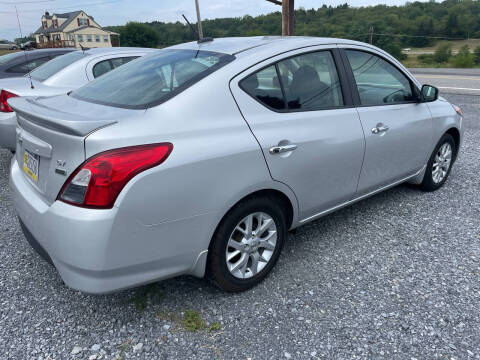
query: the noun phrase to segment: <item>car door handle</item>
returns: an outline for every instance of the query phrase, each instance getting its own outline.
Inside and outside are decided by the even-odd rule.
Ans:
[[[270,154],[278,154],[292,151],[296,149],[297,149],[298,146],[294,144],[287,144],[289,145],[274,146],[269,149]]]
[[[379,123],[374,129],[373,127],[371,131],[373,134],[377,134],[388,131],[390,126]]]

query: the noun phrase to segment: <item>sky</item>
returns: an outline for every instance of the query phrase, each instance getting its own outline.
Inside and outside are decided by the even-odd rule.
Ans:
[[[23,35],[33,33],[41,24],[41,16],[45,11],[63,13],[82,9],[88,14],[94,17],[101,26],[122,25],[129,21],[138,21],[142,22],[157,21],[168,22],[183,21],[182,12],[192,22],[196,22],[195,4],[194,0],[0,0],[0,39],[12,40],[20,35],[15,9],[16,5],[18,9],[21,27]],[[254,16],[281,10],[280,6],[271,3],[264,0],[200,0],[200,10],[202,18],[240,17],[246,15]],[[323,1],[315,0],[295,0],[295,7],[314,8],[320,7],[324,4],[335,6],[347,2],[352,6],[364,6],[380,4],[395,5],[403,5],[407,0],[327,0]]]

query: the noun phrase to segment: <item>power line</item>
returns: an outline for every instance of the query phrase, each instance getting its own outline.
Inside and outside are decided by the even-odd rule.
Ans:
[[[0,1],[0,4],[9,5],[29,4],[37,3],[50,2],[55,1],[56,0],[38,0],[36,1],[30,1],[12,2],[8,2]]]
[[[57,10],[70,9],[74,8],[76,9],[81,8],[87,6],[92,6],[119,2],[124,0],[107,0],[109,1],[104,1],[93,3],[81,3],[74,6],[62,7],[54,8],[50,8],[47,10],[53,11]],[[34,12],[38,13],[39,11],[42,12],[46,9],[30,9],[28,10],[22,10],[21,13],[30,12]],[[15,14],[15,11],[0,11],[0,13],[13,14]]]
[[[421,38],[444,39],[447,40],[467,40],[467,38],[458,38],[442,36],[435,36],[417,35],[397,34],[376,33],[374,32],[372,33],[368,32],[370,33],[365,33],[362,35],[369,35],[371,34],[379,36],[401,37]]]

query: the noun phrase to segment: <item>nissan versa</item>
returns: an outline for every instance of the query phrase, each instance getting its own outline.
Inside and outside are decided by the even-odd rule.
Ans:
[[[438,90],[430,85],[423,86],[393,57],[373,46],[348,40],[299,37],[286,38],[256,37],[216,39],[208,42],[183,44],[159,51],[127,64],[66,95],[37,98],[12,98],[7,101],[18,116],[16,155],[11,164],[11,183],[16,209],[27,239],[35,249],[55,266],[68,286],[88,293],[105,293],[183,274],[207,277],[225,291],[240,291],[253,287],[270,272],[278,259],[289,230],[406,180],[429,192],[443,186],[460,149],[462,134],[462,114],[459,108],[438,97]]]

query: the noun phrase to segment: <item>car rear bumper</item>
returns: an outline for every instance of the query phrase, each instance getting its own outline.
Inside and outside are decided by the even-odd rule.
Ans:
[[[32,246],[45,258],[53,263],[66,285],[80,291],[97,294],[107,293],[164,279],[183,274],[203,275],[206,256],[206,250],[200,251],[195,246],[187,247],[172,247],[171,243],[177,241],[176,237],[184,236],[185,229],[199,225],[189,219],[167,223],[165,227],[158,226],[154,234],[156,241],[152,242],[142,234],[143,225],[136,225],[137,221],[133,219],[130,224],[125,224],[125,219],[118,219],[118,208],[106,210],[95,210],[76,207],[57,201],[50,205],[43,201],[23,174],[16,160],[12,160],[10,174],[10,184],[16,210],[24,229],[24,233]],[[130,233],[126,233],[123,227],[118,224],[119,220],[132,229]],[[199,215],[193,221],[203,221]]]
[[[0,113],[0,147],[6,148],[11,150],[15,150],[16,146],[16,117],[15,113]]]

